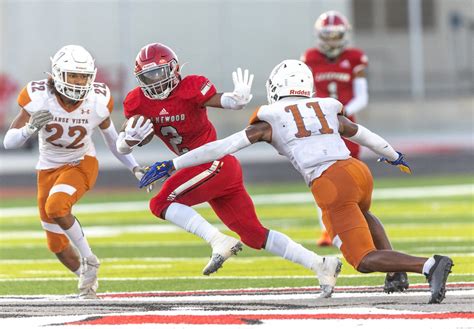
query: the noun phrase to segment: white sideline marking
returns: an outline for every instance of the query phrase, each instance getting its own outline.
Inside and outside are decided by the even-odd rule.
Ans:
[[[100,277],[99,281],[154,281],[193,280],[203,281],[210,280],[256,280],[287,279],[316,279],[316,275],[282,275],[260,276],[187,276],[171,277],[167,276],[153,277]],[[76,281],[79,279],[73,276],[69,277],[59,277],[55,278],[48,276],[49,277],[21,278],[16,277],[14,278],[0,278],[0,282],[25,282],[70,281]],[[337,277],[340,278],[376,278],[385,277],[386,273],[377,273],[375,274],[342,274]],[[454,277],[473,276],[474,273],[450,273],[449,278]],[[38,271],[45,275],[49,275],[51,271]]]
[[[411,199],[431,197],[438,197],[459,196],[474,195],[474,184],[462,184],[458,185],[450,185],[417,187],[385,188],[373,190],[373,200],[402,199]],[[74,214],[87,213],[121,212],[134,211],[148,211],[148,201],[137,201],[133,202],[115,202],[77,205],[74,208]],[[313,195],[309,192],[295,193],[265,194],[251,196],[255,205],[272,204],[295,204],[314,203]],[[38,209],[35,207],[17,207],[13,208],[0,208],[0,219],[4,218],[34,216],[38,216]],[[209,207],[207,203],[198,205],[195,207]]]
[[[101,258],[100,260],[106,263],[126,263],[135,262],[140,264],[145,263],[151,263],[168,262],[175,263],[182,262],[186,263],[193,262],[207,262],[210,257],[136,257],[114,258]],[[0,259],[0,265],[19,264],[57,264],[57,260],[53,258],[41,259],[33,258],[35,259]],[[279,259],[283,261],[284,260],[275,256],[248,256],[246,257],[236,257],[232,258],[232,262],[239,264],[253,264],[254,262],[267,261],[274,261],[275,259]],[[471,253],[451,253],[449,257],[474,257],[474,253],[470,252]],[[323,256],[332,257],[340,257],[340,253],[336,253],[332,254],[326,254]],[[365,273],[364,276],[368,276]]]

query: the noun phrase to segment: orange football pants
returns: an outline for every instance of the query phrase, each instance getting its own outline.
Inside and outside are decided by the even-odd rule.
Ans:
[[[42,225],[46,232],[48,248],[54,253],[58,253],[67,248],[69,244],[69,240],[66,235],[62,233],[60,228],[52,218],[63,217],[71,213],[72,206],[90,189],[94,186],[98,173],[98,162],[95,157],[85,156],[83,160],[76,165],[70,164],[62,166],[58,168],[43,170],[38,170],[37,175],[38,192],[37,199]]]
[[[369,210],[371,202],[371,196],[373,188],[373,180],[369,169],[364,163],[354,158],[344,160],[340,160],[331,166],[319,177],[312,182],[311,190],[318,205],[322,210],[322,219],[333,242],[341,251],[345,259],[356,269],[359,265],[362,259],[369,253],[376,250],[368,225],[362,212]]]

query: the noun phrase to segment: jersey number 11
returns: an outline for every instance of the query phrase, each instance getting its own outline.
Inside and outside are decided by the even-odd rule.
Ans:
[[[311,136],[311,132],[306,128],[304,124],[303,119],[297,105],[296,104],[285,107],[285,112],[291,112],[295,121],[298,130],[294,137],[300,138],[307,137]],[[332,134],[334,130],[330,128],[323,112],[322,111],[318,102],[310,102],[306,103],[306,107],[311,108],[315,111],[316,116],[321,124],[321,129],[318,130],[322,134]]]

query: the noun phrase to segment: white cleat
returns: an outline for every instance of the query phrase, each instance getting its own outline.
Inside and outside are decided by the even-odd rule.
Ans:
[[[212,255],[210,260],[203,270],[203,275],[209,275],[215,272],[222,267],[223,264],[230,256],[235,255],[242,250],[243,244],[238,240],[232,237],[221,234],[215,240],[211,242],[212,248]]]
[[[341,270],[342,262],[336,257],[323,257],[323,263],[319,265],[316,269],[316,273],[319,280],[321,291],[320,298],[327,298],[331,297],[332,293],[333,293],[337,278]]]
[[[98,286],[98,279],[97,275],[100,264],[99,259],[94,255],[89,256],[89,257],[81,259],[81,269],[78,286],[79,292],[79,298],[84,299],[93,299],[97,298],[96,293]]]

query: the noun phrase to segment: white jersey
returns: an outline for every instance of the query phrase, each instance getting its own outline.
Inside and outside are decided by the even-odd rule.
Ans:
[[[350,158],[350,153],[338,132],[339,124],[337,116],[342,113],[343,106],[340,102],[332,98],[284,98],[278,102],[260,107],[250,122],[266,121],[272,128],[272,139],[271,143],[280,154],[286,156],[297,170],[301,173],[308,185],[336,161]]]
[[[53,120],[44,126],[38,133],[39,141],[39,158],[36,169],[45,169],[56,168],[66,164],[75,163],[83,159],[85,155],[96,156],[96,151],[91,137],[95,128],[110,116],[113,106],[113,100],[108,87],[102,83],[94,83],[94,88],[82,102],[73,110],[68,112],[61,104],[59,99],[47,86],[47,80],[31,81],[22,91],[18,98],[18,104],[30,114],[40,110],[49,110],[53,116]]]

